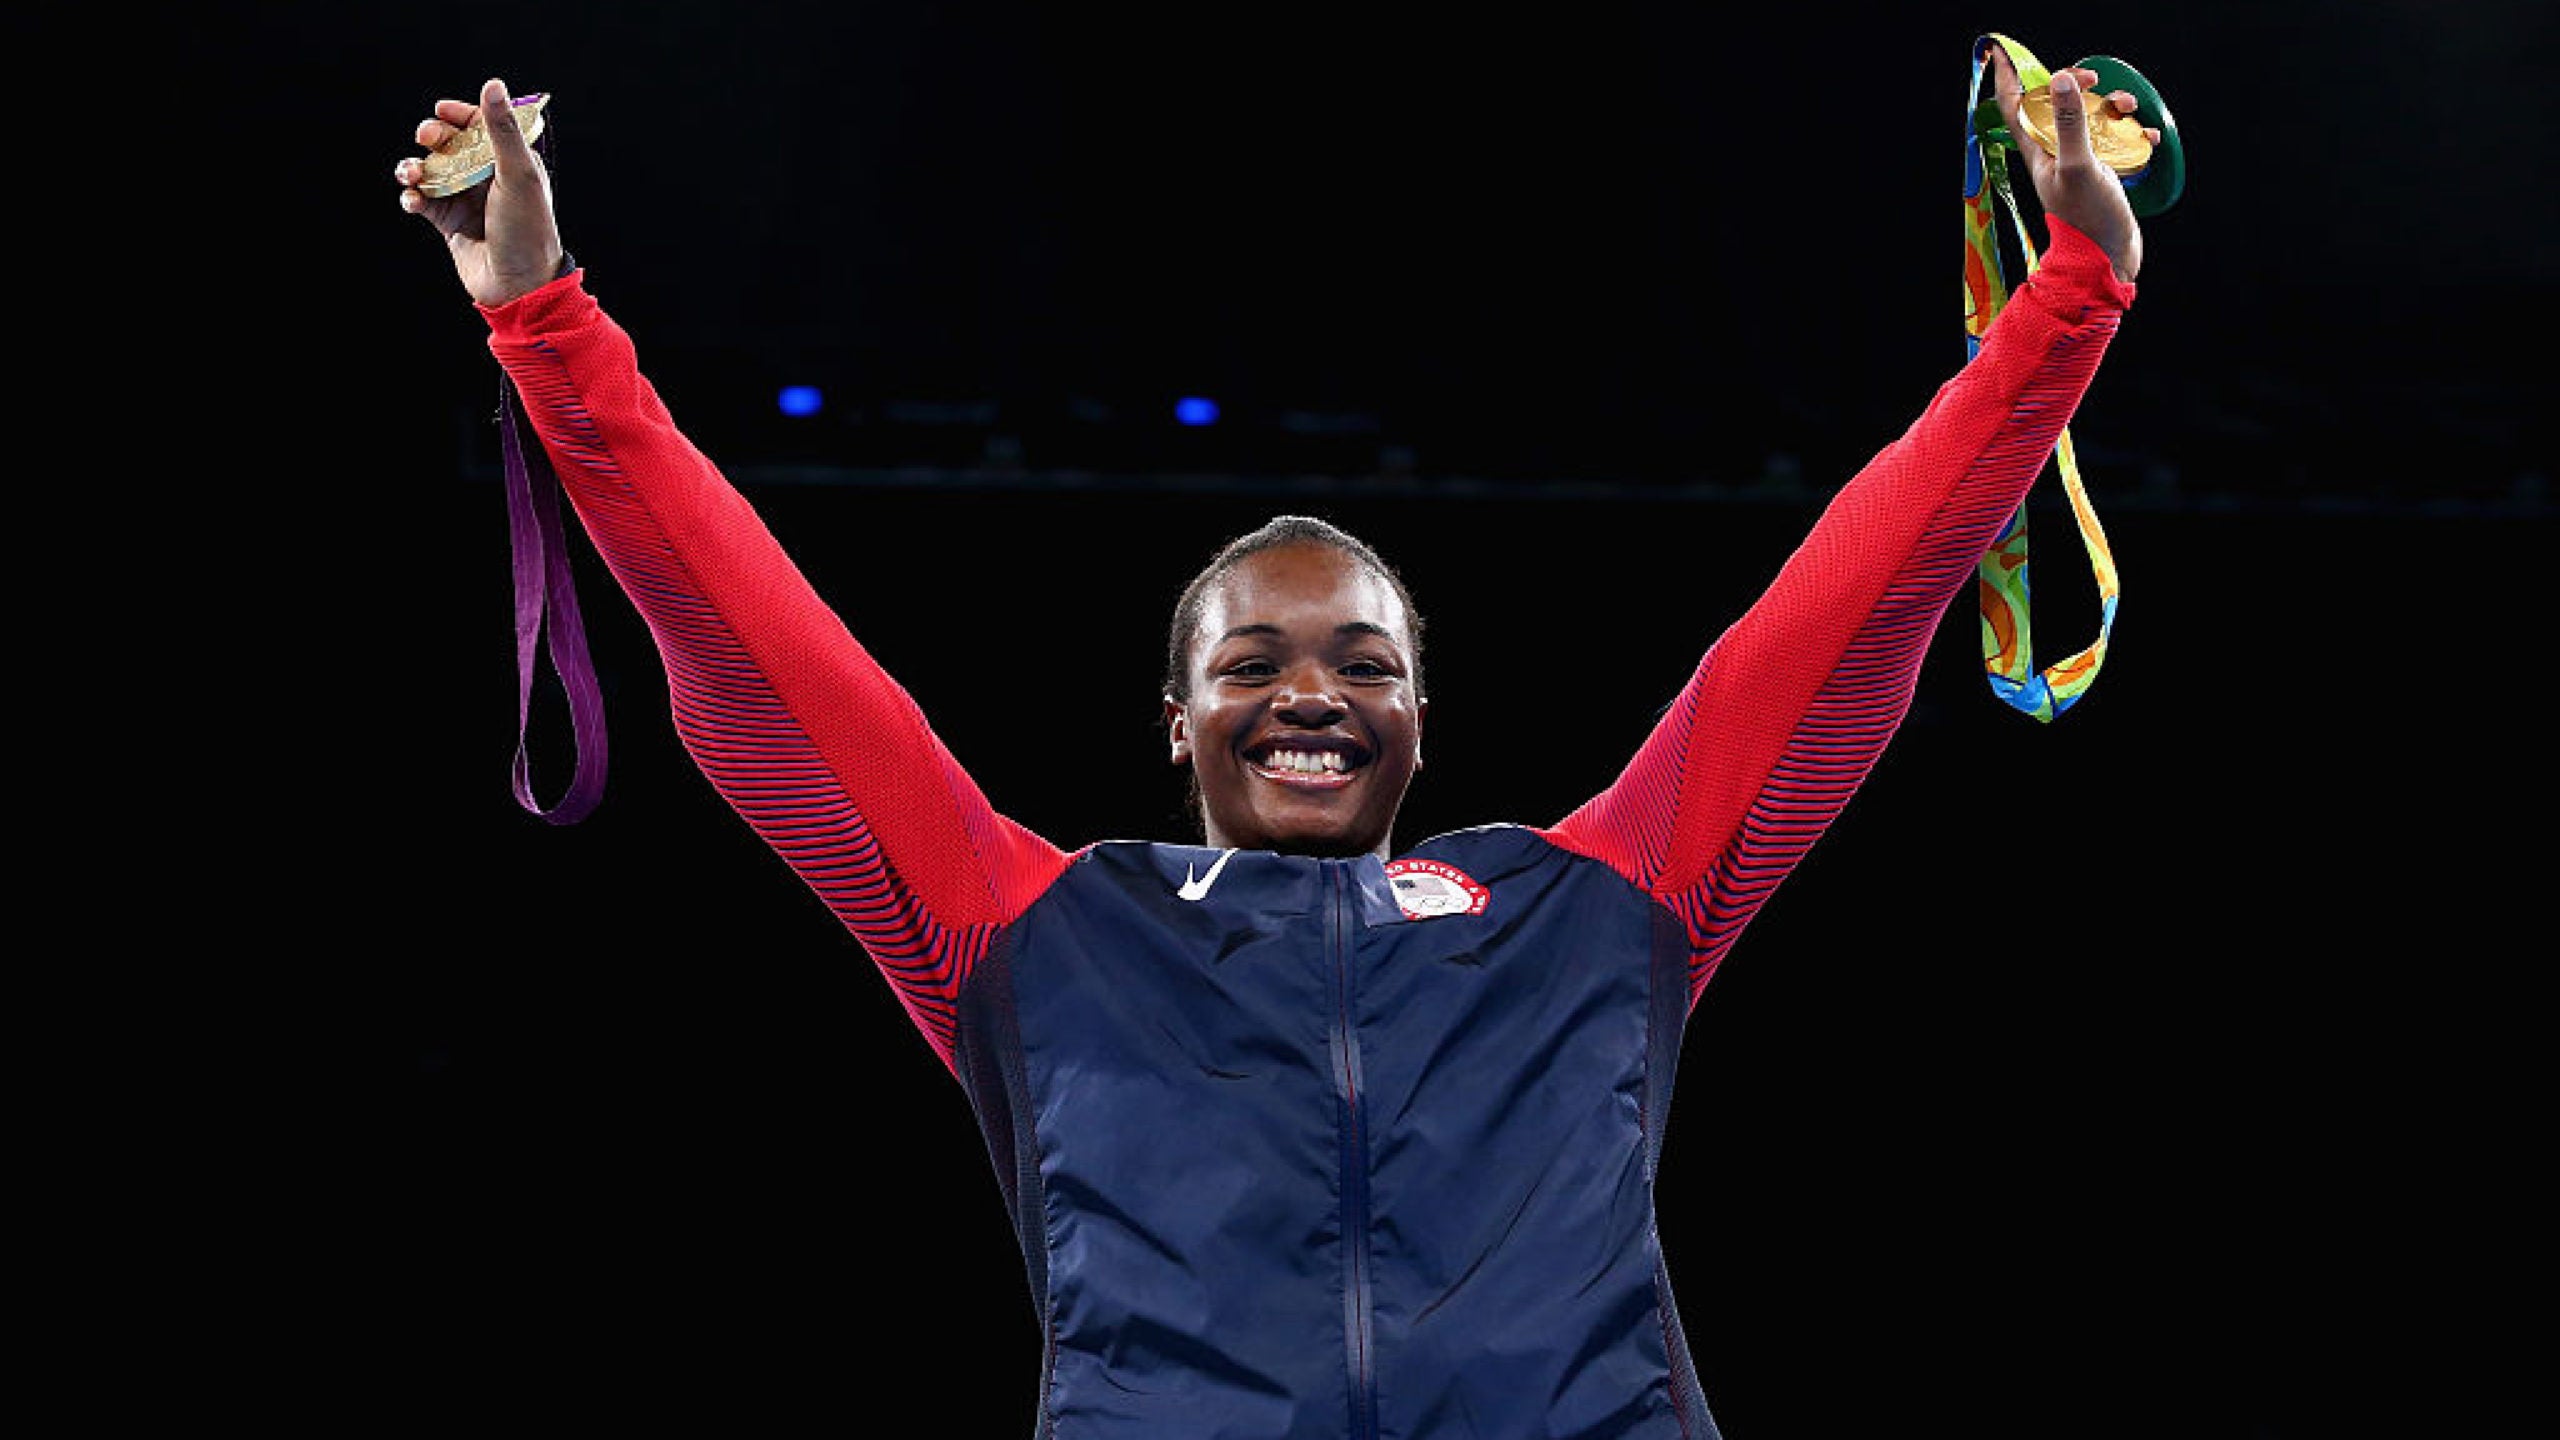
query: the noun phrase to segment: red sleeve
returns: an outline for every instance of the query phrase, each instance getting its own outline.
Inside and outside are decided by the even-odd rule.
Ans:
[[[1849,800],[1906,714],[1932,631],[2049,458],[2134,294],[2093,240],[2050,218],[2050,250],[1994,321],[1978,354],[1944,385],[1914,425],[1842,487],[1763,596],[1715,642],[1624,773],[1548,833],[1559,845],[1608,863],[1680,914],[1691,938],[1691,1004],[1745,925]]]
[[[952,1063],[955,995],[988,942],[1055,879],[1068,858],[1050,843],[997,813],[929,728],[919,709],[823,603],[743,496],[681,432],[637,366],[634,346],[571,275],[500,307],[485,308],[493,351],[513,381],[579,518],[615,579],[643,615],[665,664],[676,728],[691,756],[726,802],[811,886],[872,957],[946,1067]]]

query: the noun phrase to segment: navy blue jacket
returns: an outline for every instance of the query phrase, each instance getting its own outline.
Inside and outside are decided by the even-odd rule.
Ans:
[[[1397,863],[1437,860],[1482,888],[1481,910],[1408,914],[1383,863],[1130,843],[1088,848],[979,964],[960,995],[959,1062],[1012,1208],[1045,1332],[1042,1436],[1318,1440],[1349,1436],[1711,1437],[1655,1234],[1652,1188],[1687,1001],[1688,933],[1676,915],[1611,869],[1520,827],[1492,827],[1434,839]],[[1452,883],[1428,872],[1400,877],[1447,893]]]

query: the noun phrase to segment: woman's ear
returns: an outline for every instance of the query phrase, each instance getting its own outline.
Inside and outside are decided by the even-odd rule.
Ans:
[[[1169,693],[1163,697],[1164,711],[1169,739],[1171,762],[1177,765],[1188,764],[1191,752],[1187,732],[1187,708]]]

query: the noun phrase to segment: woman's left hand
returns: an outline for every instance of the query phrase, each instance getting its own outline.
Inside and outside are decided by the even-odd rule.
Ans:
[[[2049,217],[2058,217],[2092,238],[2109,257],[2119,278],[2129,284],[2137,277],[2143,258],[2143,235],[2120,177],[2096,159],[2080,95],[2098,84],[2096,72],[2081,66],[2054,70],[2050,84],[2057,152],[2051,154],[2031,139],[2018,144],[2016,152],[2028,170],[2040,205]],[[2017,119],[2021,84],[2004,46],[1990,46],[1996,100],[2011,136],[2026,136]],[[2132,94],[2119,90],[2106,97],[2119,114],[2133,114],[2139,103]],[[2153,144],[2160,142],[2158,129],[2143,127]]]

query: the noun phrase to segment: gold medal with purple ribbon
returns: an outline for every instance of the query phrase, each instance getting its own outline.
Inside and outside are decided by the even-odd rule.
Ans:
[[[430,198],[444,198],[463,192],[495,176],[496,159],[485,112],[475,116],[471,124],[428,153],[421,161],[421,176],[417,188]],[[543,113],[550,98],[542,93],[513,98],[511,105],[528,145],[540,139],[544,129]]]

